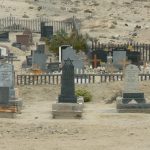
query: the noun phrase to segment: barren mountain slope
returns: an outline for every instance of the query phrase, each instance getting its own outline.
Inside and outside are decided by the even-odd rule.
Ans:
[[[33,2],[33,0],[4,0],[0,0],[0,4],[1,12],[0,17],[4,17],[10,15],[21,18],[25,13],[29,18],[42,17],[48,17],[55,20],[64,20],[69,18],[75,16],[81,21],[80,26],[83,33],[87,32],[90,36],[99,38],[103,42],[119,42],[132,40],[142,42],[148,43],[150,39],[146,33],[150,33],[150,0],[86,0],[82,1],[76,0],[37,0],[40,2]],[[43,8],[38,11],[38,7]]]

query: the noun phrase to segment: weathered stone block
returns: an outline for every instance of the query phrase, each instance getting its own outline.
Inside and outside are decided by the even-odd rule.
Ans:
[[[73,103],[55,103],[57,104],[53,104],[52,107],[52,116],[53,118],[57,118],[61,117],[62,118],[78,118],[82,117],[83,108],[83,104]]]

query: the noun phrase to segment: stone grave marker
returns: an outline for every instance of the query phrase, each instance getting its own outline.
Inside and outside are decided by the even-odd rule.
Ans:
[[[0,45],[0,57],[4,57],[8,56],[9,48],[6,46]]]
[[[84,64],[82,58],[81,58],[76,54],[75,50],[74,50],[70,47],[65,48],[67,49],[62,50],[62,65],[64,62],[64,60],[68,59],[66,58],[71,58],[69,59],[73,60],[73,64],[75,72],[75,73],[79,73],[83,72],[84,66]]]
[[[9,101],[9,87],[0,87],[0,105],[8,105]]]
[[[69,57],[67,60],[64,60],[64,64],[62,68],[61,86],[61,93],[58,98],[58,103],[52,105],[52,114],[54,119],[56,116],[71,117],[81,117],[81,116],[83,109],[83,98],[81,103],[81,99],[79,104],[79,99],[76,97],[75,92],[74,75],[74,67],[72,61]]]
[[[0,117],[3,117],[3,113],[5,117],[6,115],[7,117],[6,112],[7,114],[7,109],[13,108],[13,112],[12,113],[20,112],[18,113],[20,113],[22,106],[22,101],[16,97],[15,81],[14,70],[14,66],[12,64],[4,63],[2,64],[1,62],[0,67],[0,109],[1,107]],[[11,113],[8,113],[8,117],[10,114]]]
[[[32,67],[32,69],[35,69],[46,70],[47,66],[46,67],[47,55],[45,53],[45,44],[40,44],[39,46],[38,44],[36,50],[32,50],[31,53],[31,55],[27,56],[26,57],[26,67]]]
[[[25,29],[23,33],[23,35],[29,35],[29,39],[30,45],[33,41],[32,31],[29,29]]]
[[[134,100],[138,103],[143,103],[141,102],[145,103],[144,93],[140,92],[139,89],[139,74],[140,72],[138,67],[134,65],[131,64],[127,66],[125,70],[124,88],[123,93],[123,98],[122,102],[124,103],[128,103],[132,100]]]
[[[122,92],[122,97],[118,97],[117,100],[117,106],[118,112],[150,112],[150,104],[146,102],[144,95],[144,93],[140,91],[139,86],[139,68],[135,65],[131,64],[127,66],[125,70],[124,83],[124,88]]]
[[[58,101],[59,99],[59,103],[63,102],[64,103],[76,103],[77,101],[77,97],[75,95],[75,91],[74,76],[74,67],[72,62],[73,61],[68,58],[67,60],[64,60],[64,64],[62,70],[61,86],[61,96],[60,94]]]
[[[46,68],[46,64],[47,56],[45,54],[41,53],[33,53],[32,60],[32,68],[40,69],[41,70],[45,70]]]
[[[41,22],[41,38],[46,38],[51,39],[53,35],[53,26],[49,26],[45,25],[45,22]]]
[[[43,44],[39,44],[41,45],[37,45],[37,47],[36,51],[32,51],[32,68],[34,67],[38,67],[37,68],[42,70],[46,70],[46,63],[47,57],[45,53],[45,45]]]
[[[24,45],[28,47],[30,44],[30,36],[26,34],[22,35],[16,35],[16,42],[22,44],[20,45]]]
[[[116,50],[118,51],[113,51],[113,64],[116,69],[121,70],[123,69],[124,64],[126,60],[126,51],[122,51]]]
[[[0,41],[9,41],[9,32],[0,32]]]
[[[12,87],[10,88],[14,87],[14,69],[13,65],[9,64],[0,64],[0,87]]]
[[[135,93],[139,92],[139,68],[136,66],[131,64],[127,66],[125,70],[125,74],[124,85],[124,93]]]
[[[47,64],[47,70],[46,68],[47,72],[51,72],[58,71],[59,73],[60,69],[60,63],[58,62],[52,62]]]

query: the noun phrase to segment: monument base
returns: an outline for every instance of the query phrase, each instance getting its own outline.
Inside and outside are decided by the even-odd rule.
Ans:
[[[81,97],[78,98],[78,103],[60,103],[52,104],[52,117],[55,118],[81,118],[82,116],[83,109],[84,105],[84,99]]]
[[[15,106],[0,106],[0,118],[16,118],[16,116],[17,110]]]
[[[17,114],[18,112],[20,114],[23,107],[23,103],[22,99],[14,99],[16,100],[11,100],[9,101],[11,106],[15,106],[17,110]]]
[[[122,103],[123,98],[122,97],[118,97],[116,101],[116,104],[117,112],[122,113],[150,113],[150,103],[130,103],[126,104]]]

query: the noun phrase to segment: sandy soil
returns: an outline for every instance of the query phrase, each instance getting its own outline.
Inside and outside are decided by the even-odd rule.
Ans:
[[[52,119],[51,112],[51,107],[53,103],[55,103],[60,91],[60,85],[26,86],[19,86],[20,96],[24,102],[24,108],[21,115],[20,113],[16,119],[4,119],[0,118],[0,150],[84,150],[82,149],[91,150],[146,150],[150,150],[150,144],[149,140],[150,134],[150,114],[120,114],[116,113],[116,103],[106,104],[116,92],[119,92],[122,88],[122,82],[116,82],[114,83],[109,83],[85,85],[76,85],[76,88],[83,87],[88,89],[93,94],[93,100],[89,103],[86,102],[82,119]],[[81,32],[88,32],[93,37],[97,37],[102,42],[125,42],[131,40],[149,43],[150,39],[149,32],[150,34],[150,14],[149,10],[150,6],[150,1],[120,0],[105,0],[98,1],[86,0],[82,1],[68,0],[48,0],[38,0],[41,2],[34,2],[31,0],[7,0],[0,0],[0,18],[12,15],[13,16],[20,18],[25,14],[32,18],[43,16],[58,20],[68,19],[74,15],[81,21]],[[11,43],[15,41],[15,33],[11,33],[10,38],[10,43],[0,43],[8,46],[17,56],[20,61],[14,62],[16,73],[22,73],[21,64],[30,52],[24,52],[11,46]],[[150,86],[150,81],[146,82],[142,82],[140,89],[144,92],[147,99],[150,100],[150,96],[149,92]],[[34,41],[38,41],[39,35],[34,34]],[[42,11],[37,10],[38,6],[42,6]],[[136,37],[131,36],[134,32],[138,33]],[[140,29],[135,29],[136,25],[142,26]]]
[[[149,43],[150,37],[148,36],[150,31],[150,1],[148,0],[89,0],[80,1],[74,0],[39,0],[35,2],[34,0],[0,0],[0,6],[1,12],[0,17],[2,18],[6,16],[10,16],[10,15],[14,17],[21,18],[26,15],[30,18],[47,17],[53,20],[65,20],[75,16],[80,22],[81,33],[88,33],[91,37],[95,37],[101,42],[105,42],[120,43],[130,41],[142,42]],[[38,10],[39,6],[42,9]],[[136,28],[137,25],[141,28]],[[134,36],[136,32],[137,36]],[[143,35],[144,32],[144,37]]]
[[[149,145],[150,128],[149,130],[150,122],[150,114],[120,114],[116,113],[115,102],[111,104],[106,104],[106,101],[113,95],[120,90],[122,86],[122,82],[116,82],[114,83],[106,84],[80,85],[76,85],[76,88],[84,87],[91,91],[93,98],[92,102],[85,104],[84,112],[82,119],[52,119],[51,112],[51,107],[52,103],[55,103],[59,93],[60,93],[60,86],[56,85],[36,86],[27,86],[19,87],[20,92],[20,96],[24,101],[24,108],[21,115],[20,113],[16,119],[0,119],[0,149],[11,150],[42,150],[40,149],[49,150],[80,150],[84,149],[91,150],[103,149],[108,150],[127,150],[125,149],[132,150],[149,150],[150,144]],[[149,82],[142,82],[141,88],[143,92],[144,91],[147,98],[149,97]]]

